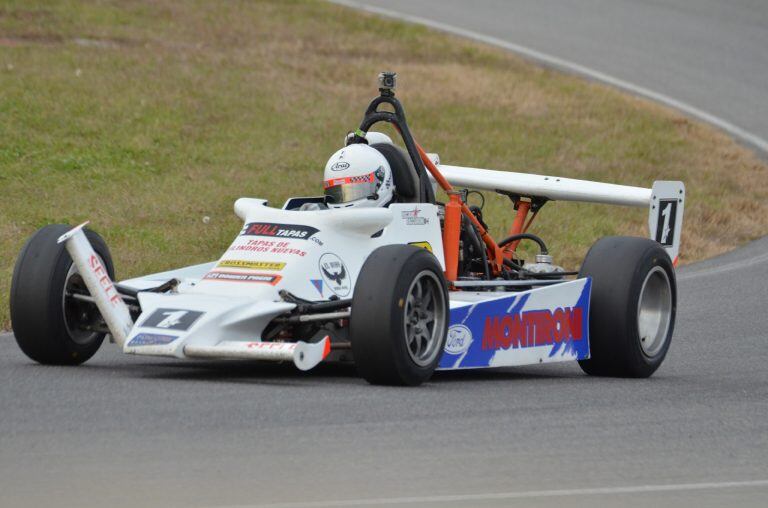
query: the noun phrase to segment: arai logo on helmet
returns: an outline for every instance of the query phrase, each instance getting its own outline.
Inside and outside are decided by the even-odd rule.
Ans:
[[[467,351],[471,344],[473,339],[471,330],[467,327],[461,324],[456,324],[451,326],[448,330],[446,341],[444,349],[446,353],[453,354],[461,354]]]
[[[340,171],[345,170],[349,168],[350,164],[346,162],[335,162],[330,168],[331,171]]]

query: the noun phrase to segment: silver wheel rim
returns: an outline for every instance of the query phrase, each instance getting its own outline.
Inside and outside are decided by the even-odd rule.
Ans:
[[[668,274],[663,268],[656,266],[647,274],[642,286],[638,303],[637,320],[638,332],[642,351],[647,357],[651,358],[659,354],[663,349],[668,339],[668,333],[671,322],[672,308],[672,293],[671,284]]]
[[[62,298],[62,308],[65,326],[68,334],[72,341],[80,345],[86,345],[93,341],[100,333],[84,328],[84,325],[92,321],[87,314],[82,314],[85,310],[85,306],[76,302],[74,298],[67,296],[75,287],[84,288],[85,285],[75,264],[72,263],[66,276]],[[102,257],[98,256],[100,260],[103,263]]]
[[[436,358],[440,351],[440,345],[446,321],[446,303],[441,281],[435,273],[429,270],[423,270],[413,279],[408,290],[404,308],[404,320],[406,348],[410,357],[415,364],[422,367],[427,366]]]

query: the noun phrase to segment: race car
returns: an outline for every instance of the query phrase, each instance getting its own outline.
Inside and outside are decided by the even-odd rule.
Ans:
[[[270,207],[264,199],[240,198],[233,206],[244,227],[217,261],[116,282],[110,251],[99,234],[82,226],[48,225],[37,231],[22,248],[13,273],[10,306],[14,335],[25,355],[42,364],[77,365],[93,357],[106,337],[126,353],[187,359],[232,359],[288,362],[305,371],[324,361],[353,362],[360,375],[372,384],[418,385],[430,379],[435,371],[515,366],[575,360],[588,375],[648,378],[660,366],[669,349],[675,321],[677,292],[675,270],[679,250],[685,198],[683,182],[657,181],[645,188],[442,164],[436,154],[427,154],[411,135],[403,107],[395,96],[396,74],[387,72],[379,74],[379,94],[369,105],[360,124],[326,166],[325,196],[289,198],[282,208]],[[545,203],[557,200],[648,207],[650,238],[604,237],[591,247],[577,273],[556,266],[544,240],[527,230]],[[516,213],[508,236],[498,242],[491,238],[480,207],[468,204],[468,192],[496,192],[509,198]],[[535,241],[539,253],[526,262],[516,250],[520,241]],[[399,134],[403,148],[372,127],[381,122],[390,123]],[[361,172],[348,174],[355,164]]]

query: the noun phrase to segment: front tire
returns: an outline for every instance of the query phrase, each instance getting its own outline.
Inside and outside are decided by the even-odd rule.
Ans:
[[[674,267],[666,251],[656,242],[650,239],[631,237],[605,237],[596,242],[587,254],[578,277],[592,276],[589,325],[590,333],[590,359],[578,361],[583,371],[590,375],[638,378],[646,378],[652,375],[662,363],[669,349],[675,324],[677,291]]]
[[[436,258],[427,250],[405,245],[391,245],[378,248],[366,260],[357,279],[351,307],[350,332],[355,365],[360,375],[372,384],[416,386],[428,380],[436,369],[443,351],[449,320],[448,294],[443,272]]]
[[[67,296],[71,292],[88,293],[64,245],[56,242],[59,237],[71,229],[68,225],[57,224],[43,227],[28,240],[17,259],[13,274],[10,299],[10,309],[13,332],[19,346],[29,358],[41,364],[62,365],[76,365],[84,362],[96,354],[106,334],[92,330],[92,326],[101,320],[95,305]],[[93,231],[85,230],[86,236],[108,272],[110,278],[114,280],[114,269],[110,253],[103,239]]]

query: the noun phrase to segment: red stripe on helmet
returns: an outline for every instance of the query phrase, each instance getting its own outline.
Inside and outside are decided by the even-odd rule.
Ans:
[[[375,181],[375,172],[365,175],[346,177],[334,178],[323,182],[324,189],[340,185],[349,184],[370,183]]]

